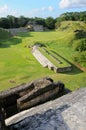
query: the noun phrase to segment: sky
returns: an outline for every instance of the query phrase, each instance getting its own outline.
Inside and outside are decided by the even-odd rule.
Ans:
[[[29,18],[34,17],[44,17],[42,18],[50,17],[50,16],[55,18],[59,16],[63,13],[68,12],[72,12],[76,11],[78,12],[82,11],[86,11],[86,0],[0,0],[0,17],[6,17],[8,15],[12,15],[18,17],[20,16],[31,17]]]

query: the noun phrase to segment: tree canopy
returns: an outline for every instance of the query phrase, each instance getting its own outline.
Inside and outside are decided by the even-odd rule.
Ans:
[[[55,29],[56,26],[56,29],[59,24],[60,26],[60,22],[63,21],[70,21],[68,20],[75,21],[82,21],[86,22],[86,11],[82,12],[67,12],[60,15],[59,17],[55,18],[52,17],[44,18],[37,17],[33,18],[24,17],[24,16],[17,17],[10,15],[9,15],[6,17],[1,17],[0,20],[0,27],[5,28],[15,28],[22,27],[26,26],[29,21],[32,21],[37,24],[42,25],[45,27],[49,28],[50,29]]]

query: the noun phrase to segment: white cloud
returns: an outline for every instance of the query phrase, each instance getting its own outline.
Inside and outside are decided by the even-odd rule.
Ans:
[[[9,8],[7,4],[4,4],[4,5],[0,7],[0,17],[6,17],[8,15],[19,16],[19,14],[17,10],[13,10]]]
[[[66,8],[75,8],[86,7],[86,0],[61,0],[59,4],[60,8],[63,8],[61,9]]]
[[[48,9],[48,11],[53,12],[54,10],[55,9],[51,6],[49,6]]]
[[[40,16],[44,15],[45,17],[46,14],[54,11],[54,8],[51,6],[47,6],[49,7],[44,7],[31,10],[28,15],[30,16],[28,17]]]
[[[0,7],[0,14],[3,14],[7,12],[8,8],[8,6],[6,4]]]
[[[41,12],[47,12],[45,11],[53,12],[54,10],[55,9],[51,6],[47,6],[49,7],[45,7],[34,9],[30,12],[36,13]]]
[[[8,15],[19,16],[20,16],[20,15],[17,10],[12,10],[10,11],[9,11]]]

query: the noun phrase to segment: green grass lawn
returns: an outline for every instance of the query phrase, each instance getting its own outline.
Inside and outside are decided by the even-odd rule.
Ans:
[[[46,76],[48,76],[52,78],[56,81],[60,80],[60,81],[64,82],[65,86],[70,89],[73,90],[74,90],[81,87],[85,87],[86,85],[86,73],[82,71],[74,65],[73,60],[74,50],[68,45],[69,41],[69,37],[70,39],[73,35],[72,31],[71,33],[67,32],[66,33],[61,31],[53,31],[51,32],[36,32],[22,33],[8,40],[0,41],[1,46],[0,47],[0,91],[8,88],[16,86],[20,84],[24,83]],[[61,73],[56,73],[52,71],[47,68],[43,68],[39,63],[34,57],[31,52],[31,48],[29,48],[26,46],[32,45],[36,42],[39,42],[44,44],[48,47],[47,48],[54,51],[61,56],[66,60],[72,64],[73,64],[73,69],[71,72]]]

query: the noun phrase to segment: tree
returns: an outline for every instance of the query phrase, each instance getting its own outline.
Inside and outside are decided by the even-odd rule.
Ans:
[[[45,26],[45,19],[37,17],[35,17],[34,20],[35,23],[41,25]]]
[[[5,28],[9,28],[9,22],[7,18],[0,18],[0,27]]]
[[[49,18],[46,18],[45,22],[47,27],[50,29],[55,29],[55,20],[51,17],[47,17]]]
[[[24,27],[28,22],[28,18],[23,17],[25,16],[20,16],[18,19],[18,23],[19,27]]]

